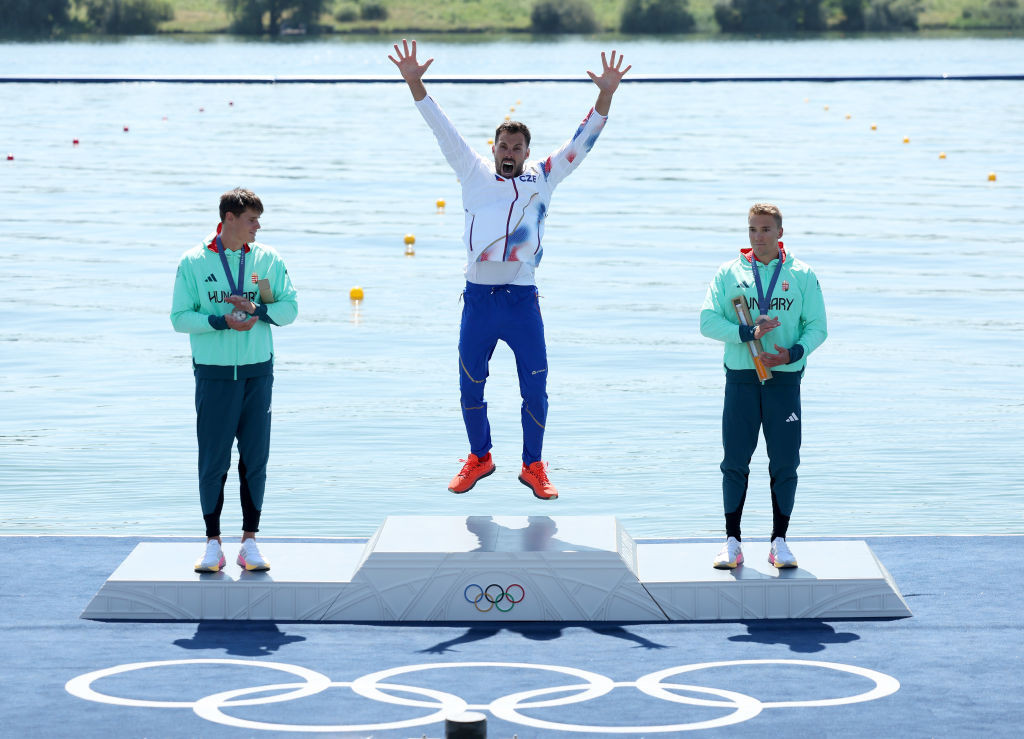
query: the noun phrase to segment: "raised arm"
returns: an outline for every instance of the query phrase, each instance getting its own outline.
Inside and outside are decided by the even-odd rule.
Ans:
[[[601,55],[603,68],[603,73],[599,76],[587,69],[588,75],[598,87],[600,91],[594,106],[596,112],[603,116],[608,115],[612,98],[623,76],[632,68],[629,64],[625,69],[621,69],[624,56],[620,55],[616,58],[616,51],[612,49],[610,62],[603,51]],[[415,44],[412,51],[415,56]]]
[[[542,163],[543,174],[553,188],[579,165],[592,148],[605,124],[612,98],[622,78],[631,68],[631,64],[622,70],[623,57],[612,50],[610,63],[606,54],[602,52],[603,73],[599,76],[588,70],[588,74],[600,90],[598,97],[593,109],[583,120],[571,139]]]
[[[427,94],[422,78],[426,70],[433,63],[433,58],[428,59],[424,64],[420,65],[416,60],[417,44],[414,39],[411,44],[411,51],[408,40],[402,39],[402,50],[396,43],[394,47],[397,58],[389,54],[388,58],[397,66],[402,77],[407,83],[415,101],[422,101]]]
[[[463,138],[432,97],[428,96],[421,78],[434,59],[429,59],[421,66],[417,61],[416,56],[417,48],[415,39],[411,43],[411,49],[407,40],[403,39],[401,49],[397,43],[394,47],[397,57],[387,56],[397,67],[412,92],[416,107],[433,132],[443,154],[459,178],[465,180],[473,172],[479,169],[487,169],[486,163],[480,158]]]

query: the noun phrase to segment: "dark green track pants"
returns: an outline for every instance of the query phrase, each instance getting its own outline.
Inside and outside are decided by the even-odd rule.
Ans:
[[[800,383],[802,372],[774,371],[772,379],[762,384],[753,370],[727,370],[722,426],[724,456],[720,468],[723,474],[723,499],[728,535],[740,538],[739,523],[746,495],[750,461],[757,445],[759,433],[763,428],[769,462],[769,469],[774,518],[774,536],[783,536],[794,506],[801,439]]]

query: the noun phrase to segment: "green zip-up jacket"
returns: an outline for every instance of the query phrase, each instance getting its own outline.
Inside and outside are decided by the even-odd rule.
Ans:
[[[771,368],[773,372],[800,372],[805,367],[807,356],[824,342],[827,336],[827,320],[821,287],[811,267],[787,253],[780,242],[783,264],[767,315],[779,319],[781,325],[762,337],[761,341],[765,352],[775,353],[775,345],[789,349],[793,359],[789,364]],[[767,266],[753,258],[751,248],[741,249],[740,256],[722,265],[708,288],[700,315],[700,331],[705,337],[724,342],[724,361],[726,368],[736,370],[753,370],[754,364],[750,350],[744,339],[752,332],[743,330],[731,302],[734,297],[743,295],[752,318],[758,317],[757,291],[752,270],[757,267],[763,290],[767,290],[778,261],[773,259]]]
[[[256,304],[259,321],[248,331],[238,331],[228,328],[224,316],[234,309],[225,299],[231,292],[216,246],[216,233],[186,252],[180,260],[175,281],[170,318],[175,331],[189,334],[193,359],[198,375],[230,379],[268,373],[272,365],[273,345],[271,326],[292,324],[298,313],[296,294],[283,261],[273,248],[254,242],[244,246],[246,259],[242,290],[246,298]],[[225,252],[232,279],[237,281],[241,250]],[[268,279],[275,301],[264,305],[261,301],[257,283],[261,279]],[[267,367],[267,372],[248,372],[243,369],[254,365]],[[217,369],[231,367],[230,374]]]

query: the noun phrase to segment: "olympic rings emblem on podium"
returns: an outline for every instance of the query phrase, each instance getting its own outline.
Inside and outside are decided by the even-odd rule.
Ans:
[[[469,584],[464,591],[464,597],[466,601],[474,605],[478,611],[485,613],[495,609],[503,613],[511,611],[513,607],[525,598],[525,589],[520,584],[511,584],[506,589],[497,584],[491,584],[484,588],[477,584]],[[485,609],[480,606],[481,601],[485,601],[488,605]],[[518,590],[518,598],[513,597],[514,589]],[[509,605],[506,609],[502,607],[501,602],[505,602]]]
[[[508,662],[475,662],[405,665],[366,674],[351,681],[339,682],[311,669],[286,663],[229,659],[184,659],[124,664],[87,673],[69,680],[64,689],[77,698],[110,705],[152,708],[190,708],[200,718],[218,724],[251,730],[332,733],[367,732],[427,726],[468,710],[487,711],[497,719],[536,729],[611,734],[650,734],[717,728],[745,722],[772,708],[821,708],[873,701],[898,692],[901,683],[890,675],[863,667],[822,661],[777,659],[719,661],[674,666],[646,674],[633,681],[618,681],[601,674],[566,666]],[[766,701],[735,691],[676,682],[673,677],[706,669],[772,665],[826,669],[873,681],[874,687],[859,694],[801,700]],[[148,669],[183,665],[227,665],[283,672],[301,680],[225,690],[190,701],[157,700],[121,697],[97,691],[92,685],[103,678]],[[357,696],[380,703],[420,709],[433,709],[430,713],[396,721],[357,725],[282,724],[232,716],[227,711],[241,707],[265,706],[315,696],[330,688],[348,688]],[[571,705],[601,698],[617,688],[634,688],[650,698],[712,712],[710,717],[686,723],[638,726],[569,724],[526,715],[525,711]],[[458,695],[441,690],[394,682],[393,678],[417,672],[471,668],[533,670],[559,673],[573,679],[564,685],[523,690],[500,696],[487,703],[471,704]],[[446,678],[438,682],[448,688],[454,683]]]

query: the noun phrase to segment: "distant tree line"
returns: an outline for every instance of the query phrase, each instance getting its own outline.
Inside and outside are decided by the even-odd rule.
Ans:
[[[386,20],[389,16],[387,8],[383,3],[375,0],[356,0],[355,4],[349,3],[339,6],[335,13],[335,19],[344,24],[358,20],[369,21],[379,21]]]
[[[620,18],[620,31],[627,33],[654,34],[668,34],[689,32],[695,28],[695,20],[688,10],[688,0],[626,0]],[[531,30],[536,34],[592,33],[601,30],[595,16],[592,5],[585,0],[536,0],[531,11]]]
[[[715,0],[714,19],[722,32],[744,34],[772,34],[827,30],[858,31],[916,31],[922,9],[922,0]],[[175,17],[170,0],[0,0],[0,36],[51,35],[73,32],[94,32],[112,34],[144,34],[156,32],[159,24]],[[312,33],[322,30],[320,19],[328,10],[339,23],[388,20],[388,0],[220,0],[232,20],[233,33],[274,36],[294,30]],[[692,32],[696,25],[687,0],[622,0],[618,31],[635,34],[675,34]],[[534,0],[530,17],[530,29],[537,34],[591,33],[612,29],[600,27],[590,0]],[[1024,28],[1024,0],[989,0],[983,5],[962,10],[964,26],[1011,28]]]
[[[919,0],[717,0],[714,9],[715,21],[724,33],[773,34],[803,31],[822,31],[831,28],[842,30],[916,30],[922,8]],[[674,34],[692,32],[695,27],[695,20],[688,7],[688,0],[625,0],[621,14],[619,30],[625,33],[648,34]],[[536,0],[531,15],[531,29],[537,33],[590,33],[600,30],[591,5],[587,0]],[[994,3],[1014,3],[1018,0],[990,0]]]
[[[287,27],[311,31],[315,32],[318,28],[318,22],[327,4],[326,0],[222,0],[233,20],[232,30],[238,33],[256,35],[268,34],[274,36],[279,35],[284,27],[284,21],[287,17]]]
[[[27,34],[49,36],[66,31],[90,31],[111,34],[149,34],[155,32],[159,23],[174,18],[172,5],[166,0],[0,0],[0,35],[7,36]],[[84,21],[73,19],[72,13],[75,6],[83,11]]]
[[[156,32],[159,22],[173,19],[174,13],[171,4],[166,0],[77,0],[84,7],[90,28],[106,33],[115,34],[148,34]]]
[[[974,10],[964,9],[962,13],[965,20],[980,27],[1005,28],[1024,28],[1024,8],[1019,0],[991,0],[986,7]]]
[[[70,4],[68,0],[0,0],[0,22],[4,35],[20,34],[48,34],[59,28],[65,27],[69,21]]]
[[[797,31],[819,31],[831,28],[848,31],[885,31],[916,30],[922,7],[919,0],[717,0],[714,10],[715,20],[724,33],[787,33]]]

